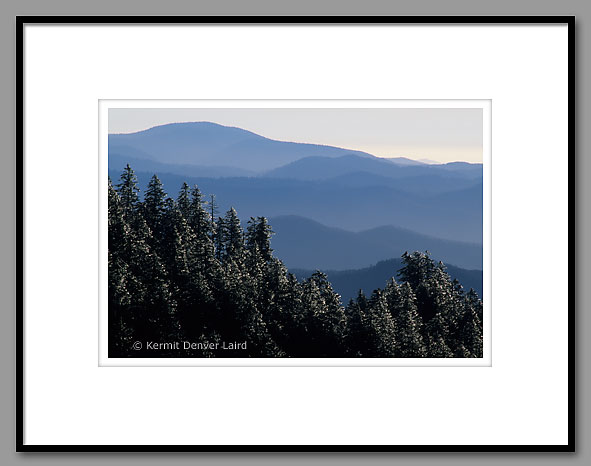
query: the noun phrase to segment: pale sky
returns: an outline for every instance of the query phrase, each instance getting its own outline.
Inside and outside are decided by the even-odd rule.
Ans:
[[[379,157],[405,157],[413,159],[427,159],[438,162],[466,161],[471,162],[482,162],[483,118],[482,109],[466,108],[353,108],[348,109],[312,108],[234,108],[128,108],[130,109],[109,109],[109,133],[125,133],[136,132],[167,123],[207,121],[227,126],[236,126],[274,140],[320,144],[364,151]]]

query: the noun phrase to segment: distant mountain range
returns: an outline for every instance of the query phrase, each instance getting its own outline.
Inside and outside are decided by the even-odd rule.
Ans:
[[[268,219],[275,234],[272,238],[272,246],[276,254],[289,268],[335,270],[357,269],[368,266],[388,257],[399,257],[406,251],[429,251],[434,259],[468,269],[482,269],[482,245],[443,240],[392,226],[384,226],[359,232],[352,232],[332,227],[328,227],[309,219],[296,216],[281,216]]]
[[[415,176],[442,175],[453,178],[461,177],[475,179],[482,176],[482,164],[455,163],[441,164],[426,163],[402,157],[380,158],[364,152],[326,145],[299,143],[272,140],[243,129],[225,126],[209,122],[175,123],[158,126],[140,132],[109,135],[109,162],[113,169],[125,160],[132,160],[139,170],[162,172],[165,168],[167,173],[206,177],[253,176],[257,174],[278,178],[293,178],[307,180],[329,178],[354,172],[365,172],[395,178]],[[339,162],[330,162],[337,157]]]
[[[352,154],[349,154],[331,158],[325,157],[305,157],[283,166],[267,172],[265,176],[276,178],[283,178],[307,180],[318,180],[331,178],[357,172],[369,173],[387,178],[398,179],[410,177],[417,178],[421,176],[437,176],[458,179],[480,180],[482,176],[482,165],[457,162],[450,164],[431,165],[425,164],[404,165],[392,163],[391,159],[365,158]]]
[[[207,166],[188,164],[171,164],[158,162],[150,159],[133,157],[113,152],[109,152],[109,165],[110,169],[118,168],[121,171],[128,163],[136,171],[162,174],[163,173],[172,174],[195,177],[221,178],[224,177],[251,177],[256,175],[256,172],[249,170],[233,167],[211,165]]]
[[[167,124],[135,133],[109,135],[109,174],[116,185],[124,165],[129,163],[136,172],[143,191],[154,172],[160,177],[168,194],[175,197],[182,183],[197,184],[205,195],[215,194],[221,213],[234,206],[243,220],[253,215],[274,218],[276,232],[275,246],[285,257],[286,262],[301,266],[312,263],[303,261],[303,252],[294,253],[301,244],[313,245],[314,267],[343,268],[366,266],[381,259],[397,256],[408,249],[428,249],[447,261],[460,266],[478,267],[483,255],[477,251],[482,243],[482,164],[457,163],[431,164],[402,157],[389,159],[379,158],[368,153],[331,146],[278,141],[238,128],[224,126],[209,122]],[[301,239],[287,229],[299,232]],[[289,241],[294,245],[290,248],[285,247]]]
[[[482,183],[461,190],[434,194],[405,192],[388,186],[372,186],[352,187],[326,180],[318,181],[306,181],[289,179],[259,178],[203,178],[157,173],[168,193],[175,198],[183,182],[187,182],[191,186],[196,184],[205,195],[214,194],[222,213],[234,206],[242,219],[252,216],[265,216],[269,218],[286,215],[293,215],[309,218],[322,224],[351,231],[362,231],[386,225],[392,225],[414,231],[420,234],[449,240],[482,244]],[[136,172],[142,193],[154,172]],[[108,170],[115,185],[120,177],[121,170]]]
[[[370,295],[377,288],[383,289],[390,278],[397,277],[397,273],[403,265],[400,258],[392,259],[381,261],[374,265],[363,269],[340,271],[323,270],[335,290],[341,295],[343,304],[347,304],[350,299],[354,299],[358,294],[358,290],[362,289],[366,295]],[[467,270],[446,264],[447,270],[452,279],[456,278],[462,285],[466,292],[472,287],[482,299],[483,278],[483,274],[481,270]],[[300,281],[308,277],[316,270],[293,269],[289,269]]]
[[[361,157],[376,158],[367,153],[330,146],[279,141],[273,140],[239,128],[224,126],[208,122],[196,122],[192,123],[176,123],[159,126],[143,131],[127,134],[109,134],[109,153],[156,161],[160,163],[173,164],[190,164],[200,166],[232,167],[250,171],[265,171],[276,168],[304,157],[314,156],[327,157],[337,157],[347,154],[353,154]]]

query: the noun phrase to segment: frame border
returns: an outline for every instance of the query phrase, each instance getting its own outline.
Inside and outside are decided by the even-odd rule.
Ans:
[[[16,314],[16,452],[426,452],[575,452],[576,424],[575,382],[576,378],[575,331],[575,227],[575,76],[575,16],[362,16],[358,17],[336,16],[272,16],[258,17],[236,16],[16,16],[16,91],[15,95],[16,117],[16,176],[17,194],[16,199],[17,221],[16,249],[21,254],[16,269],[17,281]],[[568,444],[564,445],[28,445],[24,444],[24,418],[25,414],[24,397],[24,293],[24,190],[26,181],[24,177],[24,32],[26,24],[249,24],[355,24],[440,24],[444,25],[461,24],[566,24],[568,29],[568,273],[570,277],[568,291]]]

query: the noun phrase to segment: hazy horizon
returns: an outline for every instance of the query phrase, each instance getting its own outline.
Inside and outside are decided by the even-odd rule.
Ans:
[[[243,129],[273,140],[324,145],[366,152],[381,158],[405,157],[410,159],[443,163],[458,161],[482,163],[482,109],[466,108],[294,108],[167,108],[111,108],[109,112],[109,134],[126,134],[139,132],[158,126],[177,123],[206,122]]]

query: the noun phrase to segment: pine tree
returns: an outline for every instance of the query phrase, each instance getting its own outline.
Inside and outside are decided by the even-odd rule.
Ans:
[[[476,292],[471,288],[467,294],[466,292],[466,299],[469,305],[475,310],[478,317],[481,322],[483,322],[483,303],[479,298]]]
[[[407,282],[411,287],[414,290],[422,283],[431,277],[435,269],[435,264],[428,251],[424,253],[416,251],[411,254],[405,252],[402,256],[404,266],[399,270],[398,275],[403,282]]]
[[[163,236],[162,228],[163,216],[166,209],[168,200],[160,179],[154,174],[148,185],[144,196],[144,200],[143,204],[144,208],[144,218],[148,226],[153,233],[156,245]]]
[[[442,313],[438,313],[435,317],[430,320],[426,325],[426,329],[427,351],[428,357],[437,358],[447,358],[454,357],[454,351],[448,344],[451,332],[447,321]]]
[[[222,217],[218,217],[217,221],[213,223],[212,231],[213,233],[213,240],[215,247],[215,256],[217,260],[221,263],[226,255],[225,249],[226,235],[227,230],[224,219]]]
[[[131,327],[130,316],[126,312],[131,302],[132,297],[127,288],[127,282],[130,277],[127,265],[119,259],[113,259],[112,253],[108,252],[108,321],[109,357],[122,357],[129,354],[131,350],[133,331]]]
[[[274,326],[275,330],[274,337],[277,342],[284,350],[288,356],[295,357],[307,354],[304,346],[307,340],[307,321],[308,315],[304,303],[304,292],[301,285],[294,274],[288,273],[285,278],[283,285],[279,287],[275,302],[277,309],[271,311],[275,322]]]
[[[164,227],[163,249],[166,253],[166,268],[170,279],[173,285],[173,296],[177,304],[178,318],[185,335],[194,338],[199,337],[215,309],[215,298],[211,283],[211,275],[215,270],[204,270],[209,265],[213,268],[213,251],[209,252],[210,256],[206,259],[194,231],[190,228],[177,203],[168,199],[163,223]]]
[[[123,209],[118,195],[115,191],[109,177],[108,184],[108,297],[109,357],[122,357],[128,354],[131,348],[132,329],[129,315],[127,311],[132,299],[128,285],[129,281],[133,292],[135,279],[131,274],[127,265],[123,259],[121,252],[124,250],[126,238],[129,233],[129,228],[126,224],[123,217]]]
[[[345,310],[347,321],[345,340],[346,352],[349,357],[364,357],[370,355],[371,342],[371,330],[369,327],[367,312],[368,306],[368,301],[363,291],[360,288],[356,300],[350,300]]]
[[[223,286],[218,296],[217,302],[219,319],[216,326],[221,336],[227,341],[247,341],[248,353],[244,353],[239,350],[225,352],[226,356],[277,357],[284,354],[271,337],[268,327],[254,298],[254,290],[256,286],[251,277],[242,269],[243,265],[231,258],[224,265],[224,271]]]
[[[116,254],[123,249],[127,236],[129,233],[129,228],[124,219],[124,210],[121,202],[120,197],[113,187],[110,177],[108,180],[108,248]]]
[[[264,260],[266,262],[270,261],[272,257],[271,238],[273,232],[265,217],[256,217],[258,218],[251,217],[248,222],[246,238],[246,245],[248,250],[252,250],[257,247]]]
[[[482,323],[477,312],[471,304],[469,300],[466,300],[463,310],[463,314],[459,323],[459,332],[458,339],[461,341],[462,355],[458,357],[470,357],[479,358],[483,357],[483,330]]]
[[[189,185],[185,182],[183,182],[177,198],[177,204],[180,211],[184,218],[188,221],[190,220],[190,206],[191,202],[190,195],[190,190]]]
[[[204,207],[202,194],[196,184],[191,190],[191,199],[188,208],[188,215],[185,216],[189,224],[193,229],[197,237],[200,241],[205,241],[205,236],[212,240],[215,227],[214,221],[215,217],[210,217],[210,215]],[[215,215],[216,209],[215,204],[211,204],[215,207],[211,210]]]
[[[396,333],[396,322],[390,313],[386,299],[383,292],[379,289],[374,291],[368,303],[368,307],[366,312],[367,318],[367,325],[371,330],[370,343],[368,356],[377,357],[395,357],[397,350]]]
[[[244,260],[244,252],[245,248],[244,239],[244,233],[235,209],[231,208],[225,215],[223,223],[225,229],[224,232],[224,243],[222,260],[226,263],[231,260],[240,263]]]
[[[410,357],[417,358],[426,356],[426,349],[423,342],[422,331],[423,322],[417,310],[416,298],[408,282],[401,285],[397,284],[394,279],[391,279],[384,292],[388,308],[396,323],[396,337],[397,347],[396,356],[405,358]]]
[[[127,164],[120,178],[120,182],[116,185],[124,218],[126,218],[133,214],[137,211],[139,200],[139,189],[137,185],[137,178],[134,172],[128,164]]]
[[[172,341],[180,335],[180,327],[176,314],[176,303],[172,297],[165,267],[152,246],[154,238],[142,214],[137,196],[137,188],[133,171],[127,166],[121,177],[122,181],[118,186],[118,199],[127,199],[127,208],[121,200],[121,207],[126,230],[123,243],[118,246],[118,250],[112,252],[114,266],[119,259],[126,267],[126,287],[131,299],[125,309],[125,321],[135,340]],[[145,351],[132,353],[136,356],[141,356]],[[113,204],[113,213],[117,208]]]
[[[310,357],[338,357],[345,354],[344,339],[345,335],[346,317],[340,301],[340,297],[333,289],[324,273],[317,271],[303,283],[303,304],[307,314],[306,324],[307,336],[307,345],[302,351]]]
[[[216,198],[214,194],[210,194],[210,198],[207,204],[208,204],[208,208],[211,224],[211,230],[213,235],[215,232],[216,227],[215,222],[216,217],[218,216],[219,208],[216,202]]]

